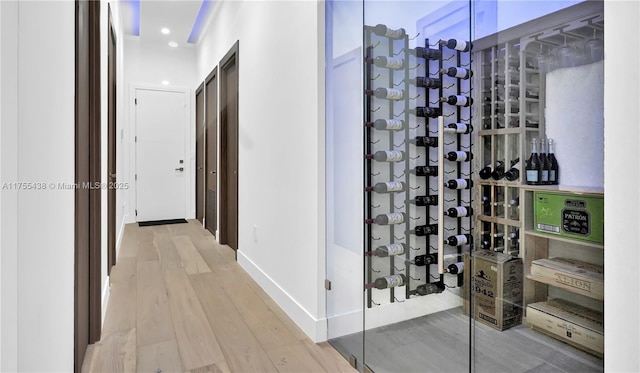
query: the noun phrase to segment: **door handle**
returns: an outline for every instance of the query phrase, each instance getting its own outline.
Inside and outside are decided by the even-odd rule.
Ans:
[[[210,174],[215,174],[218,172],[214,171],[210,171]]]
[[[174,169],[177,171],[182,171],[180,172],[184,171],[184,168],[182,167]]]

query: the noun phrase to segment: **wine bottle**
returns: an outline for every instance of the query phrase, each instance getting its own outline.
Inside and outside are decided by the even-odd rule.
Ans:
[[[417,87],[431,88],[433,89],[440,88],[441,86],[441,79],[422,77],[416,77],[415,79],[411,79],[410,78],[409,83]]]
[[[508,236],[509,239],[511,240],[515,240],[519,239],[519,228],[514,229],[516,230],[510,232]]]
[[[450,39],[446,41],[444,40],[440,40],[440,44],[445,46],[450,49],[465,52],[467,52],[472,49],[472,44],[471,42],[458,39]]]
[[[421,136],[417,136],[413,139],[409,140],[409,142],[421,147],[437,147],[438,145],[438,138],[436,137]]]
[[[410,109],[410,113],[417,116],[418,117],[424,117],[435,118],[441,115],[441,111],[440,108],[426,107],[417,107],[414,109]]]
[[[554,151],[554,144],[552,139],[549,139],[548,159],[550,164],[549,169],[549,183],[553,185],[557,185],[559,181],[559,165],[555,156]]]
[[[421,47],[417,47],[414,49],[409,49],[409,53],[417,57],[418,58],[423,58],[429,60],[436,60],[440,58],[441,54],[440,50]]]
[[[445,288],[443,284],[439,283],[429,283],[425,284],[419,285],[416,288],[416,292],[417,294],[422,296],[432,294],[441,293],[443,292]]]
[[[540,138],[540,150],[539,157],[541,166],[540,171],[540,184],[549,184],[549,173],[550,165],[547,158],[546,149],[546,142],[544,138]]]
[[[463,123],[449,123],[445,129],[444,128],[445,132],[451,132],[463,134],[468,134],[473,131],[473,129],[472,125]]]
[[[472,180],[468,179],[451,179],[453,180],[448,180],[444,187],[446,187],[450,189],[469,189],[474,186]]]
[[[395,70],[403,69],[405,67],[405,63],[404,59],[400,58],[381,56],[373,58],[367,58],[367,63],[373,63],[375,66]]]
[[[469,234],[462,234],[460,235],[450,236],[443,242],[451,246],[460,246],[473,243],[472,242],[472,236]]]
[[[510,206],[518,206],[519,204],[519,197],[517,197],[515,198],[510,200],[509,203]]]
[[[482,128],[485,129],[491,129],[492,125],[491,120],[490,118],[484,118],[483,120],[483,124]],[[488,111],[483,115],[491,115],[490,111]]]
[[[409,231],[410,234],[413,234],[417,236],[425,236],[435,234],[437,234],[438,226],[437,224],[431,224],[429,225],[424,225],[416,226],[414,229]]]
[[[469,161],[473,159],[473,155],[471,152],[465,151],[452,151],[447,153],[446,158],[447,160],[455,162],[464,162]]]
[[[377,183],[373,186],[369,186],[365,187],[365,191],[369,192],[373,191],[377,193],[384,193],[403,192],[406,190],[406,186],[404,182],[390,181],[388,182],[381,182]]]
[[[481,197],[481,201],[483,205],[489,205],[491,202],[491,196],[489,195],[484,195]]]
[[[418,255],[414,257],[414,265],[419,266],[424,266],[434,264],[438,263],[437,262],[437,254],[433,253],[430,254]]]
[[[386,245],[379,246],[374,250],[374,255],[378,257],[385,257],[404,254],[406,251],[406,245],[401,243],[394,243]]]
[[[488,179],[491,177],[492,173],[492,164],[487,164],[486,166],[479,171],[479,177],[484,180]],[[498,161],[497,164],[497,166],[499,166],[504,163],[502,161]]]
[[[504,251],[504,234],[502,233],[496,237],[494,237],[494,244],[493,242],[494,247],[494,251]]]
[[[482,236],[481,245],[481,249],[486,250],[492,249],[491,248],[491,240],[489,235],[484,235]]]
[[[365,90],[365,95],[372,95],[377,98],[381,99],[394,100],[400,100],[404,98],[404,91],[399,89],[391,88],[378,88],[374,90]]]
[[[465,68],[459,67],[450,67],[447,69],[443,68],[439,70],[440,73],[448,76],[463,79],[468,79],[473,76],[473,71],[470,70]]]
[[[402,274],[395,274],[397,275],[392,275],[384,277],[377,278],[371,287],[375,287],[377,289],[385,289],[395,287],[404,286],[406,282],[406,277]]]
[[[438,196],[436,195],[431,195],[427,196],[416,196],[415,199],[409,201],[412,203],[416,205],[417,206],[434,206],[438,205]]]
[[[539,99],[539,92],[531,90],[526,90],[525,93],[525,98],[528,98]]]
[[[539,122],[536,120],[532,120],[526,119],[525,122],[525,127],[530,128],[538,128],[539,126]]]
[[[369,27],[370,31],[379,36],[383,36],[392,39],[400,39],[406,36],[406,32],[404,28],[397,29],[392,29],[382,24],[378,24],[373,27]]]
[[[417,166],[413,169],[409,172],[418,176],[437,176],[438,174],[438,166]]]
[[[451,105],[467,107],[473,104],[473,99],[467,96],[461,95],[451,95],[447,97],[441,97],[439,100],[440,102],[447,103]]]
[[[367,159],[373,159],[379,162],[399,162],[405,160],[406,155],[404,151],[391,150],[389,151],[378,151],[373,154],[366,154],[365,157]]]
[[[398,119],[378,119],[373,122],[367,122],[364,124],[368,127],[372,127],[377,130],[381,130],[398,131],[404,129],[404,120]]]
[[[504,177],[509,181],[514,181],[518,179],[519,177],[520,162],[519,157],[514,165],[512,161],[512,166],[509,170],[505,172]]]
[[[498,161],[495,168],[493,170],[491,174],[491,177],[495,180],[501,180],[504,176],[505,169],[503,161]]]
[[[455,263],[449,264],[445,270],[445,273],[455,274],[459,274],[463,273],[464,269],[464,262],[459,262]]]
[[[540,171],[541,165],[538,154],[537,139],[533,137],[532,142],[532,151],[529,159],[526,166],[526,183],[530,185],[538,185],[540,181]]]
[[[377,215],[375,219],[366,219],[365,223],[369,224],[386,225],[401,224],[405,222],[406,217],[405,213],[389,213]]]
[[[448,210],[444,212],[444,215],[447,216],[455,218],[460,217],[467,217],[472,215],[473,213],[473,209],[469,206],[455,206],[457,207],[452,207],[448,209]]]

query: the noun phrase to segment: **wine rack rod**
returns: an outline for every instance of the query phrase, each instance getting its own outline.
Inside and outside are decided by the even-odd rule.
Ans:
[[[364,64],[365,78],[365,89],[371,89],[372,67],[366,62],[368,57],[373,57],[373,49],[371,46],[371,33],[367,30],[365,33],[365,45],[367,45]],[[372,242],[373,224],[365,224],[365,243],[364,252],[372,251]],[[365,186],[372,186],[372,161],[365,158],[364,170]],[[371,192],[364,192],[364,217],[368,218],[372,217],[372,203]],[[366,154],[372,154],[371,138],[372,128],[365,126],[364,146]],[[373,282],[373,277],[372,264],[373,260],[372,256],[366,256],[366,273],[365,284]],[[371,96],[365,94],[365,122],[371,121]],[[372,308],[372,288],[366,288],[367,297],[366,295],[367,308]]]
[[[465,163],[459,162],[457,165],[457,177],[462,179],[462,169]],[[462,94],[461,84],[461,78],[456,78],[456,88],[458,96]],[[456,66],[462,66],[461,52],[456,51]],[[462,217],[457,217],[458,234],[462,234]],[[458,256],[457,261],[462,261],[463,259],[462,255],[463,247],[458,245],[457,250]],[[463,284],[463,274],[459,273],[457,277],[457,286],[461,287]],[[462,118],[461,113],[462,109],[458,108],[456,112],[457,123],[461,122]],[[463,190],[457,190],[457,195],[459,204],[462,205],[462,196]],[[461,134],[457,133],[456,138],[459,149],[461,144],[462,136]],[[471,206],[471,188],[468,189],[469,201],[469,206]],[[471,178],[471,171],[469,168],[469,181]],[[471,165],[471,160],[469,160],[467,164]],[[467,94],[471,97],[471,91]],[[470,117],[469,119],[469,125],[471,122]],[[471,113],[471,109],[469,109],[469,113]],[[469,152],[471,152],[471,148],[469,148]]]
[[[404,195],[405,213],[407,217],[405,223],[405,241],[407,248],[405,255],[405,273],[407,282],[405,288],[405,299],[410,299],[411,278],[410,274],[411,266],[409,262],[411,258],[410,226],[411,222],[411,217],[410,190],[410,152],[410,101],[409,93],[410,87],[409,81],[410,76],[408,68],[409,58],[409,43],[408,36],[405,36],[403,46],[405,65],[403,77],[405,94],[404,101],[404,115],[403,117],[405,122],[404,139],[405,152],[406,156],[405,163],[405,181],[406,189]]]
[[[431,223],[431,206],[427,205],[424,210],[425,212],[425,224],[428,225]],[[431,88],[425,88],[424,103],[424,107],[429,107],[430,103],[430,96]],[[425,239],[425,254],[431,254],[431,235],[428,235]],[[425,59],[424,65],[425,67],[425,77],[431,77],[430,64],[430,60]],[[430,185],[431,177],[425,177],[425,195],[430,195]],[[430,265],[425,265],[425,278],[427,283],[429,283],[431,278]],[[430,147],[425,147],[425,163],[428,167],[430,164]],[[425,118],[425,136],[430,137],[429,126],[429,118]],[[429,38],[424,38],[424,46],[427,50],[431,44]],[[408,60],[408,54],[407,56],[407,62]]]
[[[395,118],[395,100],[387,100],[388,108],[388,118]],[[394,131],[388,131],[388,148],[391,150],[395,150],[395,136]],[[394,88],[394,80],[395,74],[393,69],[388,71],[387,88]],[[395,275],[395,256],[389,256],[389,275]],[[389,212],[396,212],[395,203],[395,192],[389,196]],[[389,38],[387,45],[387,56],[394,56],[394,41]],[[388,162],[389,172],[389,179],[395,179],[395,168],[396,162]],[[395,224],[390,224],[389,227],[390,232],[389,235],[391,243],[396,243],[395,232],[396,234]],[[389,299],[390,303],[395,303],[395,287],[391,287],[389,290]],[[407,216],[406,220],[410,220]],[[404,285],[408,287],[408,283]],[[373,53],[371,57],[373,58]],[[405,91],[405,96],[407,95]]]
[[[445,190],[444,183],[444,118],[442,115],[438,117],[438,165],[439,163],[438,172],[438,215],[439,219],[438,226],[438,262],[437,260],[438,268],[438,273],[443,276],[444,272],[444,195]]]

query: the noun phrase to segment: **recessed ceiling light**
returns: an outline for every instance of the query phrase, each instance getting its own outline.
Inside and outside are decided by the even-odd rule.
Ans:
[[[178,46],[179,45],[175,42],[172,41],[168,43],[169,46],[174,48]]]
[[[164,85],[169,85],[169,81],[165,80],[164,79],[161,83]]]
[[[166,35],[170,34],[170,30],[169,29],[165,27],[166,28],[162,28],[161,31],[161,33]]]

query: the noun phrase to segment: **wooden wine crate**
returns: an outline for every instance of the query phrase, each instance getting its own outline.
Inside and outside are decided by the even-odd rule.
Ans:
[[[602,196],[583,196],[572,194],[534,192],[534,230],[540,233],[551,234],[574,239],[594,242],[600,244],[604,244],[604,200]]]
[[[602,313],[570,302],[562,299],[553,299],[548,301],[534,303],[527,305],[526,316],[526,323],[533,328],[595,355],[602,357],[604,353],[604,321]]]
[[[521,323],[522,315],[523,275],[523,267],[521,259],[497,252],[486,250],[477,250],[472,253],[472,258],[469,254],[465,254],[465,279],[464,284],[465,290],[464,311],[468,316],[471,303],[473,317],[480,322],[498,330],[505,330]],[[472,299],[469,303],[469,285],[471,286]]]
[[[579,260],[555,257],[557,258],[539,259],[532,261],[531,266],[531,276],[534,280],[565,289],[569,291],[573,292],[601,300],[604,300],[604,268],[601,266],[580,261]]]

